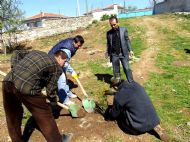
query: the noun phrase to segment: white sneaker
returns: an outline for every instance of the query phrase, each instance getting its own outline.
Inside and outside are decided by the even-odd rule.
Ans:
[[[70,91],[67,95],[68,97],[73,98],[77,98],[77,95],[74,94]]]
[[[71,104],[76,104],[67,97],[63,103],[64,104],[68,106],[73,105]]]

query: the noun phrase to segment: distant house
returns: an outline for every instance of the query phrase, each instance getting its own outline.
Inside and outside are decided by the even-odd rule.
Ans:
[[[27,18],[26,19],[24,22],[28,28],[31,28],[42,27],[44,26],[43,23],[44,20],[50,20],[55,19],[66,18],[66,16],[58,14],[50,13],[46,13],[42,12],[38,14]]]
[[[160,2],[155,4],[154,9],[154,14],[157,14],[169,12],[190,12],[190,0],[174,0],[176,1],[172,0],[164,0]]]
[[[104,15],[112,15],[110,14],[118,15],[118,14],[123,12],[125,9],[125,8],[117,4],[112,4],[114,5],[111,5],[107,7],[100,9],[101,8],[96,9],[84,14],[85,15],[92,15],[94,20],[101,20],[101,17]]]

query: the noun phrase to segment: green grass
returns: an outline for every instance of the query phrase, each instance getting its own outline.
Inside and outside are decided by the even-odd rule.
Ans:
[[[189,66],[173,65],[173,62],[178,61],[187,61],[190,59],[188,54],[184,53],[184,49],[190,49],[190,42],[188,37],[178,35],[179,31],[175,31],[166,27],[157,27],[158,31],[162,33],[164,38],[168,39],[160,45],[162,48],[157,56],[156,62],[156,66],[161,69],[163,73],[152,73],[149,80],[144,85],[154,104],[159,115],[161,119],[162,123],[170,133],[171,136],[177,139],[177,141],[187,141],[190,136],[189,127],[186,123],[189,122],[190,114],[190,82],[189,84],[190,79],[189,77],[190,71]],[[182,131],[178,126],[183,126]],[[179,136],[182,138],[177,138]],[[174,131],[175,128],[175,133]]]
[[[156,109],[161,120],[162,126],[169,132],[172,137],[177,139],[176,141],[182,142],[187,141],[190,136],[189,126],[187,124],[190,120],[189,121],[190,115],[190,82],[189,84],[190,78],[189,77],[190,71],[189,66],[180,66],[173,65],[173,62],[182,60],[183,61],[187,61],[190,59],[189,54],[184,53],[184,49],[190,49],[190,41],[188,37],[178,34],[178,31],[169,27],[164,27],[159,24],[155,25],[157,31],[161,33],[160,49],[156,59],[156,66],[163,71],[160,73],[152,73],[149,78],[144,85],[144,86],[152,101]],[[84,86],[88,93],[93,97],[100,103],[103,108],[106,108],[106,99],[103,92],[109,88],[109,83],[102,79],[98,79],[97,74],[102,75],[113,75],[112,68],[103,67],[107,61],[104,59],[92,59],[89,61],[78,61],[72,62],[72,66],[77,70],[83,71],[88,70],[92,73],[87,81],[83,83]],[[132,47],[135,53],[135,56],[139,57],[143,50],[147,48],[146,38],[145,35],[147,27],[137,26],[132,23],[135,23],[136,18],[129,19],[120,19],[120,26],[126,26],[128,29],[129,36],[131,40]],[[104,22],[98,22],[97,24],[91,25],[85,29],[88,34],[84,35],[86,39],[85,44],[86,47],[94,49],[98,46],[106,47],[106,31],[110,29],[109,25]],[[190,31],[190,28],[186,25],[190,22],[188,18],[180,23],[179,17],[171,15],[161,15],[157,16],[160,20],[166,20],[171,17],[173,21],[184,30]],[[117,137],[111,137],[106,140],[106,142],[123,142]],[[49,46],[55,43],[56,38],[54,38],[47,41],[45,40],[42,42],[48,46]],[[125,76],[121,69],[122,77],[124,80]],[[93,31],[93,35],[92,35],[90,31]]]
[[[100,60],[90,61],[88,63],[88,67],[90,68],[93,75],[91,79],[92,80],[88,80],[88,90],[90,90],[90,93],[94,95],[98,100],[100,105],[104,108],[108,107],[106,105],[106,96],[104,95],[104,91],[109,89],[109,85],[107,81],[107,79],[103,78],[106,76],[111,77],[113,73],[112,72],[112,68],[110,67],[106,67],[102,65],[105,65],[107,62],[107,60],[101,59]],[[95,87],[90,87],[93,86]]]
[[[131,41],[131,45],[136,57],[140,57],[141,52],[146,49],[147,46],[146,45],[144,33],[146,32],[146,28],[141,26],[135,26],[134,27],[133,22],[136,18],[132,18],[130,19],[120,19],[120,25],[126,27],[127,27],[128,33],[128,35]],[[134,38],[131,38],[132,37]]]
[[[0,54],[0,61],[5,61],[10,60],[12,54],[6,54],[8,55],[3,54]]]
[[[172,137],[178,139],[175,141],[184,142],[188,141],[190,137],[190,128],[187,124],[190,120],[190,76],[189,78],[190,70],[190,66],[186,66],[176,65],[172,64],[176,61],[184,61],[189,62],[190,60],[189,54],[185,53],[184,49],[190,49],[190,41],[188,36],[179,34],[180,31],[178,31],[167,26],[163,26],[155,23],[156,30],[160,33],[162,39],[159,44],[159,49],[158,54],[156,58],[156,66],[162,71],[159,73],[151,73],[149,78],[143,86],[144,86],[152,101],[161,120],[161,124]],[[110,87],[108,83],[103,79],[97,77],[106,75],[113,76],[112,67],[105,67],[104,65],[108,61],[104,59],[92,59],[89,61],[81,61],[77,60],[70,62],[76,71],[82,71],[80,72],[90,71],[89,79],[82,83],[88,94],[89,94],[99,102],[103,108],[106,108],[106,99],[104,95],[104,91]],[[147,48],[147,45],[145,35],[146,31],[146,27],[141,26],[137,26],[134,23],[137,18],[130,18],[128,19],[120,19],[120,26],[126,26],[128,29],[129,36],[131,40],[132,47],[135,53],[135,56],[139,57],[143,50]],[[104,22],[99,22],[89,26],[83,30],[87,33],[84,36],[86,40],[84,45],[88,48],[96,49],[97,46],[101,46],[104,50],[106,47],[106,31],[110,29],[109,24]],[[182,29],[190,33],[189,22],[190,24],[190,19],[187,17],[183,17],[167,14],[169,15],[161,15],[155,16],[161,20],[165,21],[170,18]],[[48,38],[38,40],[39,44],[38,48],[39,47],[45,47],[54,45],[57,41],[61,39],[76,33],[67,33],[65,34],[59,35]],[[122,140],[118,137],[109,137],[105,142],[122,142]],[[10,55],[5,56],[1,54],[0,60],[10,59]],[[126,79],[122,69],[121,69],[122,79]],[[183,20],[179,20],[181,17]],[[93,31],[93,34],[90,32]],[[28,117],[28,114],[25,115]]]
[[[180,15],[176,15],[176,19],[177,17],[178,19],[181,18],[182,20],[182,21],[179,25],[178,23],[179,28],[180,26],[182,30],[190,31],[190,25],[189,27],[190,23],[190,15],[189,14],[187,15],[182,14]]]
[[[190,42],[189,37],[183,37],[176,35],[175,37],[171,37],[171,40],[173,40],[172,44],[175,49],[179,50],[190,49]]]

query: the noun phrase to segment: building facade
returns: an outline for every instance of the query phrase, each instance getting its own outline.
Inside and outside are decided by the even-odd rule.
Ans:
[[[190,12],[190,0],[164,0],[164,1],[157,3],[154,7],[153,14],[169,13],[170,12]]]
[[[117,15],[123,12],[124,11],[124,7],[121,6],[117,4],[112,4],[114,5],[111,5],[107,7],[100,9],[99,8],[91,11],[87,13],[83,14],[86,15],[92,15],[94,20],[96,20],[100,21],[102,16],[105,15]]]
[[[66,16],[58,14],[51,13],[47,13],[41,12],[40,13],[31,17],[26,18],[26,20],[24,22],[27,28],[30,28],[28,29],[33,28],[41,27],[45,26],[44,23],[45,20],[52,20],[66,18]]]

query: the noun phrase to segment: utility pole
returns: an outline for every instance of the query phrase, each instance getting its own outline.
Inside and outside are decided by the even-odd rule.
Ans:
[[[125,0],[124,1],[124,13],[126,13],[126,7]]]
[[[77,16],[80,16],[80,9],[79,0],[77,0]]]
[[[86,0],[86,13],[88,13],[88,0]]]

